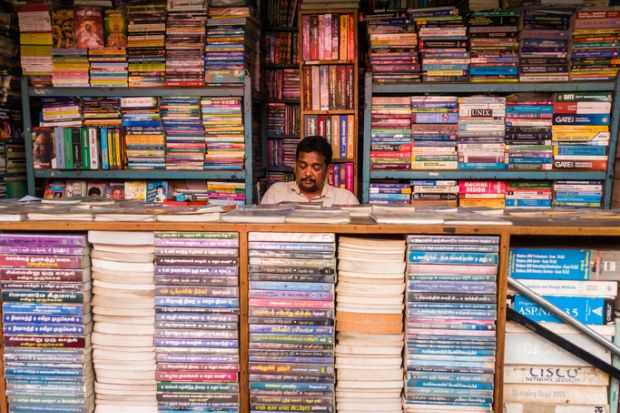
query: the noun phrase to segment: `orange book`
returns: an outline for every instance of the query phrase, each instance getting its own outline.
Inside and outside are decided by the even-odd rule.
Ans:
[[[340,124],[339,115],[331,115],[332,131],[332,136],[331,140],[333,156],[333,159],[339,159],[340,149]]]
[[[347,56],[348,48],[346,43],[347,37],[346,32],[347,34],[348,19],[346,15],[340,15],[339,18],[340,22],[339,45],[339,49],[340,53],[339,56],[339,60],[343,61],[347,61]]]
[[[347,159],[353,159],[355,151],[354,150],[354,140],[355,120],[353,115],[348,115],[347,118]]]

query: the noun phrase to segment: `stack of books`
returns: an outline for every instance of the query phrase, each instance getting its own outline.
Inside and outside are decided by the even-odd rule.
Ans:
[[[466,208],[476,208],[481,207],[495,209],[501,209],[505,207],[506,181],[479,181],[461,180],[459,183],[459,206]]]
[[[373,82],[378,83],[389,83],[396,84],[417,82],[421,81],[420,68],[421,70],[418,51],[418,36],[415,30],[415,25],[410,17],[406,16],[380,14],[375,16],[371,15],[366,17],[369,40],[369,62],[373,75]]]
[[[546,8],[548,9],[532,8],[524,8],[523,13],[523,28],[521,32],[520,57],[520,82],[537,82],[568,81],[569,46],[571,34],[570,28],[573,10]]]
[[[300,98],[300,84],[299,69],[291,68],[287,69],[265,70],[265,73],[267,96],[272,99],[282,99],[291,100]]]
[[[158,104],[158,98],[154,97],[139,97],[133,98],[130,97],[126,98],[121,98],[122,120],[122,125],[125,129],[125,135],[127,162],[127,169],[165,169],[165,134],[161,124],[160,114]]]
[[[93,371],[91,355],[91,344],[92,320],[90,312],[90,295],[89,248],[84,235],[5,233],[0,236],[0,282],[2,294],[3,340],[3,362],[7,401],[12,411],[49,409],[58,410],[93,411],[95,400],[93,388]]]
[[[238,337],[239,321],[239,237],[237,233],[193,232],[156,232],[154,236],[155,254],[155,336],[157,395],[159,411],[207,409],[217,411],[235,411],[239,409],[239,341]]]
[[[206,32],[206,23],[207,17],[205,0],[195,0],[179,3],[174,0],[168,0],[167,5],[166,40],[166,86],[199,87],[204,86],[204,47]]]
[[[249,375],[250,407],[251,411],[280,411],[294,407],[300,411],[320,410],[325,411],[334,411],[334,289],[336,261],[335,256],[335,235],[331,233],[266,233],[250,232],[248,236],[249,268]]]
[[[300,110],[299,105],[291,105],[283,103],[267,103],[267,136],[290,136],[299,135],[300,121]]]
[[[155,373],[156,366],[154,340],[154,257],[153,232],[133,232],[89,231],[88,240],[94,245],[90,255],[92,260],[94,329],[93,338],[93,360],[96,377],[95,389],[97,397],[97,409],[104,411],[118,411],[129,408],[138,411],[153,411],[157,409]]]
[[[127,5],[128,29],[128,38],[127,51],[129,66],[129,87],[160,87],[165,85],[166,67],[165,35],[166,29],[166,0],[140,0]]]
[[[125,47],[105,47],[107,48],[88,49],[88,57],[90,64],[90,86],[95,87],[128,87],[128,72],[127,53]]]
[[[14,7],[18,15],[20,35],[20,59],[23,75],[32,76],[31,81],[36,85],[51,84],[52,62],[52,51],[53,41],[50,11],[50,6],[42,4],[38,5],[23,5]]]
[[[559,180],[553,182],[553,199],[552,204],[554,207],[577,208],[601,208],[602,202],[603,181]]]
[[[581,359],[514,322],[507,322],[506,327],[504,378],[504,404],[507,412],[525,411],[531,407],[553,411],[568,405],[591,411],[607,411],[613,391],[608,388],[610,382],[608,376]],[[609,270],[603,257],[609,252],[617,256],[617,251],[604,251],[596,249],[573,249],[569,247],[533,248],[511,248],[508,269],[510,276],[567,313],[606,339],[611,340],[614,335],[613,303],[617,294],[618,282],[609,280],[604,273]],[[544,327],[597,358],[607,363],[611,362],[612,354],[601,346],[597,345],[584,334],[564,323],[545,308],[514,291],[509,290],[512,306],[516,311],[535,322],[543,323]],[[534,373],[543,369],[555,373],[541,376]],[[607,273],[617,280],[617,269]]]
[[[302,0],[300,6],[301,10],[318,10],[322,9],[326,7],[336,7],[349,10],[349,9],[354,10],[359,8],[359,0],[340,0],[335,2],[328,0]]]
[[[42,107],[41,118],[39,124],[42,127],[54,127],[58,126],[63,127],[82,126],[83,120],[82,118],[80,102],[77,98],[68,98],[61,97],[57,98],[42,98]]]
[[[411,113],[411,101],[409,97],[382,97],[372,96],[371,119],[370,166],[371,170],[394,169],[411,169],[412,157],[411,124],[416,115]]]
[[[518,38],[520,11],[516,10],[508,10],[504,11],[478,11],[472,13],[468,22],[471,40],[471,57],[470,78],[472,82],[515,82],[519,80],[519,56],[518,52],[519,44]]]
[[[504,140],[505,130],[506,101],[504,97],[469,96],[471,97],[458,97],[458,169],[475,170],[506,169]]]
[[[407,277],[408,281],[407,298],[406,396],[406,412],[411,413],[452,410],[461,411],[492,412],[496,348],[497,284],[499,237],[479,236],[409,235],[407,239],[408,251]]]
[[[242,111],[242,98],[209,98],[203,97],[200,102],[201,106],[202,120],[205,132],[206,151],[204,169],[244,169],[245,150],[244,125]]]
[[[267,142],[267,165],[273,167],[285,167],[292,168],[296,160],[296,150],[298,143],[298,139],[269,139]]]
[[[578,169],[603,171],[607,170],[608,158],[607,150],[610,142],[611,103],[612,95],[607,92],[592,92],[588,93],[558,93],[554,95],[552,136],[553,144],[553,169]]]
[[[302,75],[304,84],[304,96],[302,97],[305,110],[312,111],[343,110],[349,110],[354,108],[354,92],[353,88],[354,78],[354,69],[353,65],[307,65],[303,67]]]
[[[200,101],[198,97],[178,97],[168,98],[162,97],[160,103],[160,111],[166,138],[166,169],[177,170],[202,170],[204,165],[205,148],[204,135],[200,107]]]
[[[266,32],[264,38],[264,56],[266,64],[298,64],[298,34],[291,32]]]
[[[412,140],[412,156],[411,167],[415,170],[444,170],[457,169],[458,163],[457,149],[458,115],[458,105],[456,96],[411,96],[412,122],[411,126]]]
[[[469,78],[469,67],[470,63],[469,42],[466,26],[456,7],[440,7],[427,9],[416,9],[411,12],[417,26],[420,40],[419,47],[422,60],[423,81],[428,82],[466,82]]]
[[[84,126],[115,127],[120,127],[122,118],[120,107],[120,98],[116,97],[81,97],[80,101],[82,112]]]
[[[76,48],[66,49],[54,48],[52,51],[52,85],[55,87],[89,87],[89,72],[90,66],[88,58],[88,49],[82,49]]]
[[[506,97],[505,140],[508,163],[508,169],[529,170],[550,170],[552,166],[551,126],[552,122],[551,118],[553,113],[552,100],[549,95],[537,94],[515,94]]]
[[[329,13],[325,14],[309,14],[303,15],[302,24],[303,39],[309,39],[303,43],[302,56],[305,64],[329,61],[349,62],[353,62],[355,57],[355,46],[354,42],[355,24],[353,14],[342,14]]]
[[[620,64],[618,60],[620,53],[620,12],[616,10],[584,10],[576,13],[572,42],[570,76],[571,80],[579,81],[590,80],[615,80]]]
[[[256,61],[258,50],[257,46],[259,37],[258,24],[249,14],[244,12],[245,8],[210,8],[207,23],[207,29],[205,49],[205,84],[210,85],[238,85],[243,84],[246,72],[252,79],[256,69]]]
[[[268,26],[276,27],[280,26],[287,27],[295,27],[295,23],[297,15],[297,10],[298,0],[269,0],[266,8],[267,12],[266,21]]]
[[[547,181],[507,181],[506,193],[505,208],[533,208],[537,209],[546,208],[551,208],[552,196],[553,198],[551,182]]]
[[[238,182],[212,181],[207,182],[209,204],[220,205],[245,205],[245,184]]]
[[[413,188],[411,199],[411,204],[420,207],[432,205],[452,207],[456,207],[457,205],[459,188],[457,180],[412,180],[411,184]]]
[[[338,412],[353,413],[363,411],[402,412],[403,369],[401,356],[404,344],[403,333],[403,299],[405,287],[404,277],[405,263],[404,259],[405,245],[402,240],[396,240],[340,237],[338,247],[338,274],[336,311],[337,318],[336,373],[337,377],[336,394],[336,404]]]
[[[352,192],[356,191],[354,188],[355,170],[353,162],[345,162],[343,163],[334,163],[331,171],[328,175],[327,180],[328,184],[337,187],[346,189]]]
[[[385,182],[379,183],[369,183],[369,204],[403,204],[405,205],[410,203],[412,190],[411,185],[404,183],[399,183],[395,182],[391,183]]]

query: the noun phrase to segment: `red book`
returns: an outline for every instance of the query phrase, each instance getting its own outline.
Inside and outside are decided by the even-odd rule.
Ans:
[[[304,15],[302,21],[302,27],[303,37],[304,41],[302,42],[303,48],[302,53],[304,60],[309,60],[310,54],[310,15]]]
[[[348,36],[348,60],[353,61],[355,60],[355,36],[356,26],[357,22],[354,19],[354,14],[348,15],[349,19]]]
[[[318,23],[318,16],[312,15],[310,18],[310,52],[309,59],[305,60],[317,60],[319,55],[318,47],[319,35],[318,30],[319,32]]]
[[[346,189],[353,192],[354,190],[354,167],[353,163],[348,163],[345,165],[346,171]]]
[[[506,187],[506,181],[472,181],[460,180],[459,183],[459,193],[493,194],[501,194],[505,193]]]
[[[607,160],[553,160],[553,169],[573,169],[590,170],[603,171],[607,170]]]

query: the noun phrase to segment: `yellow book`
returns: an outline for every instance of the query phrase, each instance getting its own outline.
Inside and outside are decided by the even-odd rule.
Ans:
[[[53,45],[53,38],[51,32],[47,33],[43,32],[38,32],[36,33],[20,33],[20,43],[23,45]]]

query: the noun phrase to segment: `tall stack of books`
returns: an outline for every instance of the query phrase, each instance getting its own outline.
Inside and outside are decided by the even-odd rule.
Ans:
[[[552,411],[559,405],[582,406],[582,410],[607,411],[609,377],[586,362],[515,323],[509,322],[506,326],[504,382],[504,402],[508,412],[524,411],[533,406]],[[510,276],[609,340],[614,336],[613,313],[613,302],[617,292],[617,281],[597,281],[605,278],[601,274],[604,263],[602,259],[603,252],[595,249],[582,250],[553,247],[545,248],[511,248],[508,271]],[[515,311],[536,322],[540,322],[548,329],[601,360],[611,363],[611,354],[586,336],[564,323],[542,307],[523,296],[512,291],[512,305]],[[536,375],[535,371],[551,371],[553,374]]]
[[[207,183],[209,204],[222,205],[241,205],[245,204],[245,184],[238,182],[226,182],[210,181]]]
[[[201,116],[200,101],[199,97],[178,97],[168,98],[162,97],[160,103],[160,111],[166,138],[166,169],[177,170],[202,170],[204,165],[205,148],[204,133]]]
[[[128,72],[127,53],[125,47],[105,47],[107,48],[88,49],[88,59],[90,63],[90,86],[95,87],[128,87]]]
[[[299,141],[296,139],[269,139],[267,142],[267,165],[274,167],[285,167],[292,168],[296,160],[296,149]]]
[[[506,101],[504,97],[469,96],[471,97],[458,97],[458,124],[459,128],[458,135],[458,169],[472,170],[506,169],[504,136],[505,130]]]
[[[85,126],[118,127],[121,125],[122,117],[120,107],[120,98],[116,97],[80,97],[80,105],[82,110],[83,124]]]
[[[415,120],[415,114],[411,114],[410,97],[382,97],[372,96],[371,121],[370,164],[371,170],[392,169],[410,169],[412,161],[412,149],[411,130],[412,116]]]
[[[6,384],[6,396],[10,411],[67,410],[88,412],[94,410],[93,373],[91,351],[92,320],[90,310],[90,293],[89,250],[85,235],[4,233],[0,237],[0,283],[2,292],[3,342],[3,361]]]
[[[80,103],[77,98],[68,98],[61,97],[57,98],[42,98],[42,107],[41,118],[39,124],[42,127],[54,127],[58,126],[63,127],[81,127],[83,122]]]
[[[506,181],[485,181],[461,180],[459,183],[459,206],[466,208],[475,208],[479,207],[488,208],[501,209],[505,207]]]
[[[250,407],[252,411],[293,409],[301,411],[319,410],[334,411],[334,289],[336,262],[335,257],[335,235],[331,233],[264,233],[252,232],[248,234],[249,268],[249,373]]]
[[[242,112],[242,98],[209,98],[203,97],[200,102],[201,106],[202,120],[205,132],[206,151],[204,169],[244,169],[245,146],[244,124]]]
[[[166,43],[166,86],[199,87],[204,86],[204,46],[206,34],[206,23],[207,17],[205,0],[191,0],[180,4],[174,0],[167,0]]]
[[[411,126],[412,136],[412,170],[424,170],[433,169],[442,170],[457,169],[458,163],[457,148],[458,117],[457,96],[411,96],[412,122]]]
[[[166,57],[165,44],[166,22],[166,0],[138,0],[127,5],[128,30],[128,38],[127,51],[129,66],[129,87],[160,87],[166,84]]]
[[[568,81],[569,51],[571,33],[570,29],[573,10],[546,8],[548,9],[532,8],[524,8],[523,13],[523,28],[521,32],[520,57],[521,66],[519,79],[523,82],[537,82]]]
[[[553,198],[552,205],[555,207],[580,208],[600,208],[602,204],[603,186],[603,181],[587,180],[559,180],[553,182]]]
[[[90,87],[89,74],[90,66],[88,58],[88,49],[82,49],[76,48],[66,49],[54,48],[52,51],[52,85],[55,87]]]
[[[160,114],[158,104],[158,98],[154,97],[128,97],[126,98],[121,98],[122,121],[122,125],[125,129],[125,135],[127,163],[127,169],[165,169],[165,134],[161,124]]]
[[[267,136],[290,136],[299,135],[300,119],[300,110],[299,105],[291,105],[283,103],[267,103]]]
[[[91,253],[93,285],[93,304],[94,322],[93,345],[93,362],[97,380],[95,384],[97,411],[118,411],[126,409],[134,409],[138,411],[153,411],[157,409],[155,374],[154,321],[154,275],[153,232],[133,232],[89,231],[88,238],[93,245]]]
[[[411,180],[412,190],[411,203],[412,205],[422,207],[432,205],[452,207],[456,207],[457,205],[459,189],[457,180]]]
[[[373,75],[373,82],[378,83],[406,83],[419,82],[421,78],[420,72],[421,67],[418,52],[418,38],[413,20],[408,16],[389,15],[382,14],[374,16],[370,15],[366,17],[369,40],[369,62]]]
[[[423,81],[428,82],[466,82],[469,78],[470,61],[469,42],[466,26],[456,7],[443,7],[427,9],[416,9],[411,12],[417,26],[420,40],[419,45],[422,63]]]
[[[269,32],[265,34],[264,41],[264,53],[265,63],[270,64],[298,64],[298,34],[290,32]]]
[[[473,12],[469,20],[469,29],[471,40],[471,57],[470,78],[472,82],[515,82],[519,80],[519,58],[518,51],[519,43],[518,38],[520,11],[516,10],[482,11]]]
[[[266,7],[267,13],[266,18],[268,26],[277,26],[294,27],[297,14],[297,10],[298,0],[269,0]]]
[[[327,180],[328,184],[334,186],[346,189],[352,192],[355,192],[354,185],[355,174],[354,169],[354,164],[351,162],[346,162],[342,163],[337,163],[333,164],[332,171],[328,175]]]
[[[494,374],[495,370],[497,302],[496,291],[498,264],[499,237],[484,236],[409,235],[407,239],[408,251],[407,277],[408,281],[407,296],[406,360],[407,366],[405,395],[407,412],[411,413],[452,410],[463,411],[492,412]]]
[[[243,11],[247,8],[210,8],[207,23],[207,29],[205,49],[205,84],[210,85],[236,85],[243,84],[245,72],[254,78],[258,49],[257,45],[259,40],[258,23],[249,14]]]
[[[412,190],[410,185],[406,183],[388,182],[373,182],[369,184],[369,204],[401,204],[405,205],[410,203]]]
[[[294,69],[290,68],[288,69],[266,70],[265,73],[267,96],[273,99],[300,99],[300,84],[299,69]]]
[[[52,49],[53,41],[50,10],[50,6],[42,4],[38,5],[33,4],[31,5],[22,5],[14,7],[18,15],[20,35],[20,59],[23,75],[30,76],[31,82],[33,86],[51,84],[52,62]]]
[[[608,158],[607,149],[609,145],[611,113],[611,94],[607,92],[592,92],[588,93],[558,93],[554,95],[552,136],[553,144],[553,168],[558,169],[578,169],[603,171],[607,169]]]
[[[155,336],[157,395],[159,411],[186,410],[237,411],[239,407],[239,342],[238,338],[239,310],[239,237],[237,233],[193,232],[156,232],[154,236],[155,254]]]
[[[537,209],[546,208],[551,208],[552,198],[553,196],[551,182],[547,181],[507,181],[506,193],[505,208],[533,208]]]
[[[570,78],[577,81],[592,80],[614,80],[620,67],[618,60],[620,53],[620,12],[616,10],[584,10],[576,13],[574,29],[572,39]]]
[[[405,246],[403,240],[370,239],[366,238],[340,237],[338,247],[337,317],[336,371],[337,375],[336,396],[337,411],[345,413],[356,413],[362,411],[402,412],[403,369],[401,356],[404,344],[403,335],[403,297],[405,288],[404,275],[405,265],[404,258]]]
[[[506,97],[506,120],[505,141],[508,160],[508,169],[529,170],[550,170],[552,166],[552,158],[553,154],[551,143],[552,114],[553,110],[551,97],[547,95],[535,94],[514,94]]]

